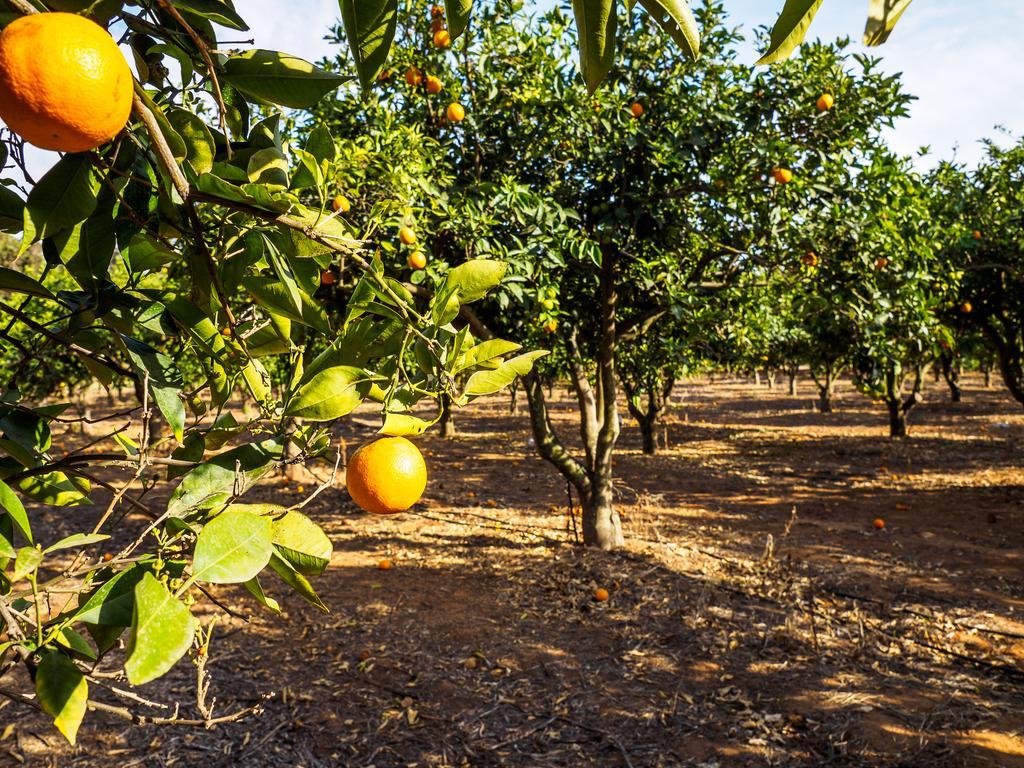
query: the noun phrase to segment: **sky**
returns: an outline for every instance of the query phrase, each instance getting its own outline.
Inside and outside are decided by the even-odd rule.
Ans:
[[[940,159],[956,159],[972,166],[984,155],[979,140],[986,137],[1008,142],[1000,127],[1013,136],[1024,136],[1024,67],[1024,0],[917,0],[911,5],[884,46],[865,50],[859,43],[867,13],[867,0],[825,0],[808,37],[830,40],[849,35],[856,42],[849,50],[881,57],[885,72],[902,72],[906,90],[919,98],[910,106],[910,115],[887,134],[893,149],[913,156],[921,146],[930,145],[931,153],[917,160],[918,168],[928,168]],[[338,4],[331,0],[234,0],[238,12],[252,27],[250,34],[228,33],[228,39],[252,36],[257,47],[279,50],[313,61],[336,54],[336,47],[323,38],[338,16]],[[743,27],[750,37],[755,26],[773,23],[785,0],[725,0],[731,24]],[[29,167],[37,173],[54,162],[56,155],[34,150]],[[744,53],[752,63],[757,57],[752,45]]]

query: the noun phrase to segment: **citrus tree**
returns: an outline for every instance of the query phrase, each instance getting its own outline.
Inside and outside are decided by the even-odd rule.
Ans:
[[[982,334],[995,355],[1006,386],[1016,400],[1024,405],[1024,304],[1022,300],[1024,253],[1021,238],[1020,206],[1024,198],[1020,185],[1024,164],[1024,141],[1006,148],[989,142],[985,159],[971,172],[949,163],[939,165],[929,179],[933,193],[930,207],[942,229],[942,254],[960,272],[959,291],[945,309],[945,318],[957,337],[972,332]]]
[[[0,678],[27,667],[35,694],[9,693],[16,701],[43,709],[72,743],[88,709],[107,711],[136,722],[217,724],[259,708],[214,713],[206,671],[217,611],[197,611],[215,585],[240,585],[271,612],[292,594],[326,611],[312,583],[330,562],[332,542],[302,510],[306,503],[253,503],[245,494],[279,466],[321,462],[324,473],[316,493],[330,487],[342,457],[332,426],[365,401],[376,405],[383,437],[349,456],[348,486],[354,502],[374,513],[394,513],[414,505],[426,484],[426,468],[416,446],[405,438],[426,429],[434,418],[411,410],[444,397],[459,404],[502,387],[528,368],[531,357],[509,366],[503,359],[516,346],[496,339],[488,346],[450,327],[462,307],[481,299],[501,281],[507,265],[493,259],[472,259],[446,272],[429,301],[421,307],[393,270],[392,243],[415,244],[416,225],[393,169],[381,168],[351,204],[339,192],[339,177],[363,187],[347,161],[361,139],[316,128],[296,137],[287,131],[292,111],[311,107],[347,79],[287,54],[266,50],[222,51],[213,24],[240,31],[248,28],[230,4],[169,0],[142,6],[118,2],[60,3],[61,13],[16,0],[0,19],[0,139],[0,228],[19,237],[21,257],[0,267],[0,317],[7,376],[0,402]],[[141,685],[162,676],[188,655],[197,669],[196,716],[138,710],[140,698],[110,679]],[[57,372],[83,390],[91,383],[132,386],[138,402],[96,418],[73,417],[59,397]],[[35,525],[40,507],[83,507],[76,531],[55,541]],[[24,168],[24,142],[63,153],[46,175],[33,180]],[[87,422],[90,439],[57,449],[54,432]],[[136,77],[107,28],[117,30],[135,62]],[[164,478],[176,483],[166,503],[151,493]]]

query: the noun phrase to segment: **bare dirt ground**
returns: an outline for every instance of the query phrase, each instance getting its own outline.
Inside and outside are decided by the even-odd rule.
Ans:
[[[532,453],[526,417],[509,415],[506,397],[457,413],[458,438],[421,440],[433,477],[417,513],[385,518],[361,515],[338,487],[321,494],[307,510],[324,525],[336,546],[331,568],[315,584],[332,612],[327,616],[288,596],[285,620],[265,614],[242,589],[222,588],[216,596],[244,616],[219,622],[210,667],[219,711],[226,713],[273,693],[262,715],[210,730],[132,725],[108,715],[90,712],[75,749],[63,743],[42,716],[10,703],[0,709],[0,765],[109,766],[708,766],[1024,766],[1024,412],[1003,392],[969,378],[963,404],[948,404],[945,389],[934,385],[911,418],[912,439],[890,442],[883,408],[845,390],[834,415],[815,414],[807,384],[798,398],[747,383],[692,381],[677,388],[665,433],[669,447],[653,458],[641,455],[636,425],[625,423],[617,469],[628,550],[610,555],[574,547],[564,482]],[[194,672],[187,663],[140,692],[156,701],[193,700]],[[57,536],[91,511],[36,512],[38,530]],[[255,493],[263,500],[297,500],[299,489],[276,478]],[[575,434],[571,401],[562,396],[553,412],[565,435]],[[606,604],[591,597],[599,585],[612,592]],[[355,427],[347,436],[356,443],[370,434]],[[387,573],[376,568],[382,557],[395,564]]]

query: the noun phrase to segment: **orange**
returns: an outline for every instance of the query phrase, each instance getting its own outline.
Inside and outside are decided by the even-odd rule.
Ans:
[[[594,593],[594,599],[599,602],[606,602],[610,596],[608,590],[604,588],[597,588]]]
[[[884,529],[885,525],[885,521],[881,518],[875,518],[873,522],[874,529],[880,530]]]
[[[553,319],[547,322],[542,328],[548,333],[554,333],[557,329],[557,321]]]
[[[337,195],[332,202],[332,207],[335,212],[346,213],[350,210],[351,206],[350,201],[343,195]]]
[[[965,314],[970,314],[973,310],[972,304],[969,302],[964,302],[961,306],[961,312]]]
[[[392,564],[390,560],[386,559],[383,559],[378,562],[377,567],[379,570],[386,571],[392,569]]]
[[[883,269],[887,267],[889,263],[888,259],[884,257],[881,257],[876,260],[875,265],[877,269]]]
[[[426,89],[428,93],[433,94],[441,93],[443,86],[441,81],[437,76],[429,75],[426,79]]]
[[[974,239],[978,239],[978,240],[982,239],[982,234],[980,230],[976,229],[972,232]]]
[[[424,254],[420,251],[416,251],[409,255],[407,262],[410,269],[419,270],[424,268],[427,264],[427,260]]]
[[[446,108],[446,116],[449,121],[455,123],[461,122],[465,117],[465,108],[458,102],[453,102]]]
[[[423,80],[422,72],[414,66],[410,66],[405,73],[405,79],[408,85],[414,87],[420,85]]]
[[[801,260],[804,265],[808,266],[813,267],[817,265],[819,261],[817,254],[812,251],[807,253],[803,256]]]
[[[441,6],[436,4],[431,6],[430,12],[432,17],[435,18],[444,17],[444,8]]]
[[[793,179],[793,172],[789,169],[776,166],[772,170],[772,176],[777,184],[787,184]]]
[[[451,36],[447,29],[442,28],[433,33],[433,45],[438,48],[448,48],[451,44],[452,41]]]
[[[220,332],[222,336],[226,337],[230,337],[231,335],[231,331],[230,327],[226,327],[228,326],[222,328]]]
[[[630,111],[633,116],[637,118],[641,117],[644,113],[644,109],[643,105],[638,102],[631,104]]]
[[[103,554],[102,558],[104,562],[110,562],[113,558],[114,557],[112,553],[108,552]]]
[[[87,151],[106,143],[119,133],[128,121],[132,105],[133,91],[133,74],[112,37],[97,23],[75,14],[53,12],[18,17],[0,32],[0,116],[10,129],[32,144],[43,149],[71,152]]]
[[[818,97],[816,103],[817,109],[822,112],[830,110],[834,105],[834,98],[830,93],[825,93]]]
[[[391,78],[393,73],[391,69],[385,69],[379,74],[378,79],[380,81],[387,81]]]
[[[399,229],[399,238],[402,244],[411,246],[417,242],[417,237],[415,231],[410,227],[404,226]]]
[[[352,455],[346,470],[346,483],[353,501],[364,510],[376,514],[392,514],[410,509],[420,498],[426,486],[427,470],[422,454],[413,443],[402,437],[383,437],[361,447]]]
[[[336,281],[336,275],[331,271],[327,270],[322,272],[321,277],[321,284],[325,286],[333,285]]]

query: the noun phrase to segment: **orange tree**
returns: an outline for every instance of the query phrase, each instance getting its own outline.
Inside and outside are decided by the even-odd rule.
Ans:
[[[359,504],[391,513],[415,503],[425,477],[415,447],[400,437],[420,432],[431,423],[410,413],[416,403],[448,396],[460,402],[502,387],[527,368],[532,357],[507,366],[502,358],[517,346],[496,340],[489,347],[447,329],[460,308],[485,296],[501,279],[507,266],[493,259],[474,259],[446,272],[424,310],[396,277],[389,251],[395,241],[412,242],[416,225],[407,199],[394,193],[406,176],[371,185],[349,206],[333,203],[359,141],[317,128],[287,145],[280,110],[310,108],[346,79],[289,55],[267,50],[222,51],[212,24],[247,29],[230,4],[164,0],[152,4],[82,3],[83,15],[56,13],[16,0],[0,20],[0,116],[8,126],[0,143],[0,228],[20,236],[21,252],[39,242],[46,267],[7,262],[0,269],[0,329],[7,371],[0,410],[0,678],[27,667],[35,695],[4,689],[17,702],[43,709],[72,743],[87,709],[107,711],[137,722],[216,724],[258,708],[214,713],[206,671],[216,617],[201,622],[196,609],[216,584],[241,584],[267,609],[280,613],[281,587],[326,611],[311,582],[329,564],[332,543],[297,503],[250,503],[244,494],[278,466],[321,460],[328,471],[317,491],[328,488],[342,457],[331,426],[366,400],[378,403],[386,448],[358,454]],[[139,402],[88,421],[89,439],[57,449],[53,429],[83,424],[55,397],[56,371],[71,371],[83,391],[90,382],[133,385]],[[139,686],[163,675],[189,653],[197,669],[196,717],[179,716],[177,708],[139,713],[137,696],[109,682],[115,676]],[[40,507],[97,509],[97,514],[68,517],[67,535],[56,539],[36,525]],[[24,140],[66,153],[37,181],[24,169]],[[129,71],[107,24],[134,55],[138,79]],[[166,503],[151,493],[157,480],[177,481]],[[426,164],[411,175],[421,179],[433,170]],[[81,97],[105,89],[107,101]]]
[[[984,160],[971,173],[951,164],[941,164],[931,175],[932,211],[942,227],[942,253],[961,273],[959,293],[947,306],[944,313],[958,340],[973,333],[982,335],[993,350],[1007,388],[1018,402],[1024,404],[1024,246],[1021,237],[1021,204],[1024,200],[1020,182],[1024,165],[1024,141],[1004,149],[990,142]],[[947,357],[958,352],[959,346],[944,351]]]
[[[366,113],[355,112],[356,92],[343,90],[323,107],[322,118],[341,133],[361,131],[365,119],[387,129],[400,121],[437,139],[454,176],[438,195],[429,248],[438,275],[485,247],[500,247],[501,236],[486,237],[473,222],[489,217],[518,244],[509,255],[510,275],[495,296],[475,313],[480,327],[522,339],[524,330],[557,352],[526,383],[537,447],[582,496],[586,543],[606,547],[618,545],[622,535],[613,503],[612,459],[619,430],[617,359],[639,343],[630,363],[648,360],[652,370],[681,343],[658,324],[700,302],[702,293],[731,284],[755,266],[768,270],[780,260],[772,243],[795,224],[785,210],[804,195],[817,195],[814,179],[823,152],[841,153],[903,107],[896,81],[878,75],[867,60],[853,73],[835,48],[816,45],[801,60],[757,75],[737,63],[731,50],[738,38],[721,26],[721,7],[713,4],[697,12],[705,31],[705,57],[693,64],[644,16],[619,20],[623,51],[603,90],[592,96],[577,80],[567,20],[557,10],[535,21],[500,3],[480,11],[480,34],[461,43],[457,54],[433,43],[433,20],[420,10],[399,18],[391,66],[366,88]],[[575,456],[548,420],[541,379],[561,375],[569,377],[578,400],[582,451]],[[495,194],[518,185],[540,196],[553,213],[511,232],[512,209],[539,210],[529,196]],[[629,381],[640,400],[663,397],[664,377],[642,375]],[[839,97],[841,107],[832,111],[814,106],[825,92]],[[450,120],[447,107],[456,102],[464,109],[458,121]]]

